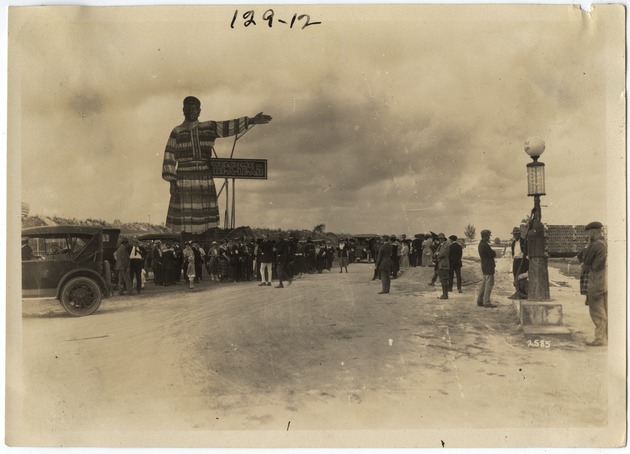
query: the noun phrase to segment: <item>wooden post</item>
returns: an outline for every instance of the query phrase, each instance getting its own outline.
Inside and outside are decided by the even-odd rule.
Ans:
[[[227,179],[226,178],[224,186],[226,190],[226,201],[224,219],[224,229],[228,229],[229,228],[228,223],[228,214],[229,194],[229,183]]]
[[[232,203],[231,222],[231,228],[234,229],[235,227],[235,180],[236,179],[232,178]]]

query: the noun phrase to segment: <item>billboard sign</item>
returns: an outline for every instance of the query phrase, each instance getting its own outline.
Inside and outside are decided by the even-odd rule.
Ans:
[[[218,178],[252,179],[267,179],[267,160],[263,159],[235,159],[213,158],[211,161],[213,177]]]

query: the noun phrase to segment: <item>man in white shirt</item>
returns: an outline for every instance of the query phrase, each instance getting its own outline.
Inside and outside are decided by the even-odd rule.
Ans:
[[[142,287],[142,272],[144,265],[144,252],[140,246],[139,240],[133,238],[130,254],[130,263],[131,285],[132,289],[134,284],[134,280],[135,278],[136,291],[140,294]]]

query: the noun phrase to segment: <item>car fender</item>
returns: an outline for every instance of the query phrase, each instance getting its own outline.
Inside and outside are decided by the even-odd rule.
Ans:
[[[77,268],[79,269],[74,269],[65,274],[60,280],[56,292],[57,298],[59,298],[61,294],[61,290],[66,283],[71,279],[75,277],[81,276],[88,277],[92,279],[97,282],[103,293],[104,298],[111,296],[108,286],[103,277],[97,272],[91,269],[85,268]]]

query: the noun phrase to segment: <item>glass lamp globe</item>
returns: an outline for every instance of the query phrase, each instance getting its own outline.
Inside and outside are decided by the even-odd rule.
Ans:
[[[527,141],[525,143],[524,149],[527,154],[535,161],[541,156],[545,149],[545,142],[541,139],[535,138]]]

